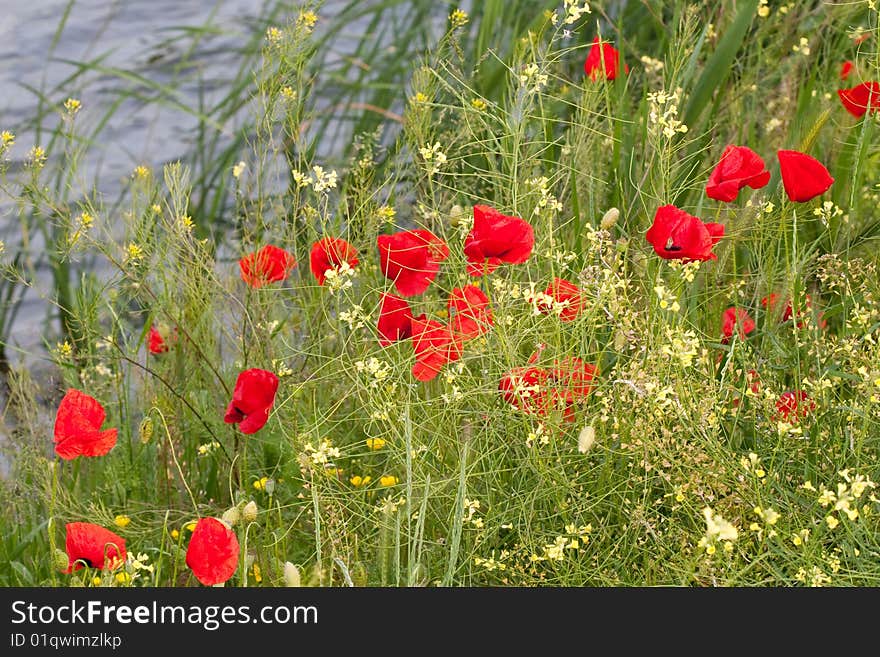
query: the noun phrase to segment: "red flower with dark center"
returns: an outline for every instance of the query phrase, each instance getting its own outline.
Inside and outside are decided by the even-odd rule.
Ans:
[[[458,360],[461,354],[461,343],[450,327],[435,320],[427,320],[424,315],[412,319],[412,339],[416,357],[416,361],[412,368],[412,374],[418,381],[429,381],[436,377],[445,364]]]
[[[806,392],[800,390],[784,392],[776,402],[776,414],[771,418],[775,421],[785,421],[795,425],[802,419],[806,418],[816,407],[815,403],[810,399]]]
[[[462,288],[455,288],[450,295],[447,306],[450,316],[450,327],[454,334],[463,340],[469,340],[489,332],[494,323],[488,297],[481,289],[473,285],[468,285]]]
[[[379,235],[377,241],[380,257],[380,269],[385,276],[393,281],[400,295],[406,297],[423,294],[438,273],[442,262],[448,257],[449,251],[445,242],[426,229],[399,232],[391,235]]]
[[[239,264],[242,280],[252,287],[258,288],[270,283],[286,279],[290,272],[297,264],[293,255],[282,249],[273,245],[266,245],[257,251],[249,254],[239,260]]]
[[[511,370],[502,377],[499,383],[499,389],[505,401],[515,407],[529,414],[545,415],[548,409],[549,390],[547,386],[550,379],[550,372],[544,368],[534,367],[518,367]]]
[[[404,340],[412,337],[413,330],[412,325],[413,316],[409,305],[404,299],[388,293],[383,293],[382,297],[377,329],[380,337],[379,342],[381,346],[385,347],[397,341]]]
[[[96,399],[76,389],[68,389],[58,408],[54,428],[55,453],[62,459],[70,460],[80,456],[92,457],[106,455],[117,443],[117,429],[113,428],[101,431],[101,427],[106,417],[105,409]]]
[[[786,193],[792,202],[806,202],[822,194],[830,188],[834,181],[825,167],[816,159],[806,154],[791,150],[779,150],[778,155],[783,183]]]
[[[555,277],[551,283],[543,293],[560,306],[559,315],[561,321],[566,322],[575,320],[585,308],[580,289],[574,284],[568,280]],[[546,315],[556,310],[552,303],[540,303],[538,309]]]
[[[474,217],[474,225],[464,242],[464,252],[468,261],[468,274],[473,277],[491,273],[503,263],[510,264],[521,264],[526,262],[532,253],[535,240],[533,227],[526,221],[518,217],[504,215],[491,207],[477,204],[473,209]]]
[[[739,190],[746,186],[756,189],[766,186],[770,179],[770,172],[766,170],[764,162],[760,156],[749,148],[742,146],[728,145],[725,149],[718,164],[711,174],[706,189],[707,196],[713,199],[725,202],[731,202],[737,198]]]
[[[842,104],[849,113],[858,118],[864,116],[868,111],[873,112],[880,111],[880,83],[874,82],[864,82],[850,89],[841,89],[837,91]]]
[[[353,269],[359,264],[357,250],[348,242],[340,238],[325,237],[313,244],[310,253],[310,268],[319,285],[324,286],[327,270],[336,270],[344,264]]]
[[[730,307],[725,310],[722,317],[722,326],[723,338],[722,342],[727,343],[733,336],[736,330],[740,340],[745,340],[747,335],[755,330],[756,324],[754,320],[744,308]]]
[[[149,332],[147,346],[150,353],[155,354],[159,354],[168,352],[171,345],[176,342],[177,334],[177,328],[171,329],[164,323],[159,325],[151,325]]]
[[[230,423],[239,423],[239,430],[244,434],[253,434],[263,427],[267,422],[269,413],[273,405],[279,382],[278,377],[272,372],[261,369],[254,368],[243,371],[238,375],[232,399],[226,410],[223,422]]]
[[[845,80],[851,75],[854,65],[852,61],[847,60],[842,64],[840,72],[840,79]]]
[[[85,567],[101,569],[114,569],[123,564],[127,556],[125,540],[113,532],[95,524],[80,522],[66,524],[66,550],[69,561],[68,568],[63,572],[67,574]]]
[[[208,586],[223,583],[230,579],[237,569],[240,549],[236,534],[223,523],[215,518],[208,517],[199,519],[193,532],[186,552],[186,564],[202,584]]]
[[[608,80],[613,80],[617,78],[619,67],[619,51],[607,42],[600,42],[600,38],[597,36],[593,40],[592,45],[584,64],[585,73],[591,80],[595,81],[603,77]],[[624,64],[624,72],[628,73],[629,69],[628,65]]]
[[[646,233],[646,238],[660,257],[666,259],[680,259],[686,262],[696,260],[704,261],[717,259],[712,250],[724,235],[724,226],[717,223],[706,223],[673,205],[665,205],[657,209],[652,225]]]

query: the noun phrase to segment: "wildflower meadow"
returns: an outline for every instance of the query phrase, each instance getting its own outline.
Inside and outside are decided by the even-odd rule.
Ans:
[[[202,106],[191,159],[133,163],[117,197],[105,193],[79,172],[82,159],[102,138],[88,91],[73,78],[41,101],[40,125],[0,125],[0,212],[9,227],[0,259],[4,476],[0,481],[0,586],[100,587],[873,586],[880,584],[880,162],[880,60],[877,1],[484,1],[460,6],[416,1],[346,5],[278,3],[262,18],[235,93],[237,113]],[[322,66],[330,39],[356,12],[377,48],[362,47],[338,74]],[[37,292],[46,314],[38,349],[20,350],[13,318],[26,291]],[[403,30],[428,20],[424,43]],[[52,280],[42,293],[35,283],[40,266]],[[125,151],[119,136],[99,148]]]

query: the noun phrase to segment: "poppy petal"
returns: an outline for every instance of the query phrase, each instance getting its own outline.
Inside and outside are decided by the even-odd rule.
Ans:
[[[822,194],[830,188],[834,181],[823,164],[807,154],[791,150],[779,150],[778,156],[784,188],[790,200],[794,202],[806,202]]]
[[[211,586],[228,581],[237,570],[240,547],[235,533],[219,520],[209,517],[199,519],[194,530],[187,549],[186,564],[203,585]]]

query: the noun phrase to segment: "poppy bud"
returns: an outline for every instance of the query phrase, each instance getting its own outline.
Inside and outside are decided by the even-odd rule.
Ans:
[[[234,527],[239,521],[241,517],[241,514],[237,506],[233,506],[225,511],[222,515],[221,519],[225,523],[231,527]]]
[[[251,499],[244,507],[242,511],[241,516],[244,521],[249,523],[255,521],[257,517],[258,512],[258,508],[255,502]]]
[[[301,587],[301,577],[299,569],[295,565],[290,562],[285,562],[283,571],[284,573],[284,578],[285,586],[290,587]]]
[[[145,444],[149,442],[153,433],[153,423],[150,417],[144,417],[139,426],[139,438],[141,443]]]
[[[468,211],[460,205],[456,204],[450,209],[449,222],[451,226],[459,226],[468,220]]]
[[[591,426],[586,426],[581,431],[578,438],[578,450],[581,454],[585,454],[593,447],[596,438],[595,429]]]
[[[617,222],[621,213],[618,208],[612,207],[604,214],[600,222],[601,229],[606,230],[610,230]]]
[[[61,571],[67,571],[69,563],[69,558],[67,554],[63,551],[56,548],[53,554],[53,569]]]

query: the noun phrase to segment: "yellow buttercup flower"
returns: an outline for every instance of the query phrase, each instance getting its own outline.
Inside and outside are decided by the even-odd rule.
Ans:
[[[388,487],[396,485],[399,481],[397,477],[392,475],[385,475],[380,478],[380,485],[384,487]]]
[[[114,520],[114,524],[119,527],[124,528],[130,524],[131,520],[129,516],[122,514],[115,516]]]

